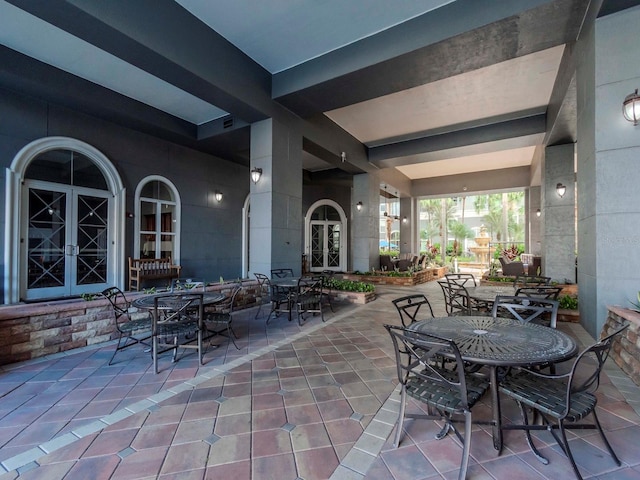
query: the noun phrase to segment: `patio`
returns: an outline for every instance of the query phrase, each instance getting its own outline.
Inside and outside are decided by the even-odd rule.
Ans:
[[[136,347],[119,353],[113,366],[107,365],[114,343],[2,368],[0,375],[0,466],[0,479],[173,478],[205,479],[232,476],[239,479],[359,479],[456,478],[461,449],[450,436],[440,442],[433,439],[439,428],[431,422],[406,422],[406,436],[397,450],[392,447],[390,439],[398,408],[390,338],[381,325],[400,322],[390,300],[408,292],[405,288],[378,286],[378,300],[365,305],[338,304],[336,313],[326,312],[327,323],[313,316],[301,327],[281,316],[265,327],[265,317],[254,319],[255,309],[241,312],[233,321],[241,351],[225,343],[205,355],[205,366],[199,366],[193,353],[172,364],[167,353],[160,361],[160,374],[153,374],[149,354]],[[599,394],[600,418],[612,444],[623,464],[619,469],[601,448],[595,431],[584,432],[570,440],[585,478],[612,479],[640,479],[637,446],[640,442],[640,390],[610,361]],[[496,456],[487,427],[477,427],[473,434],[469,479],[513,478],[540,479],[573,478],[570,464],[545,433],[536,436],[551,464],[544,466],[529,451],[522,432],[506,432],[504,453]],[[412,292],[424,292],[432,302],[436,316],[445,314],[440,287],[433,282],[410,288]],[[578,324],[561,323],[559,327],[577,338],[583,346],[593,341]],[[502,413],[507,417],[518,415],[514,403],[504,400]],[[475,411],[478,418],[490,415],[487,397]]]

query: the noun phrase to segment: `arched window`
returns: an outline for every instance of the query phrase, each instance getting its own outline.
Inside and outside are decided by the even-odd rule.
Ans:
[[[136,204],[136,210],[135,215],[136,221],[134,250],[139,258],[164,258],[171,257],[175,264],[179,262],[180,218],[180,199],[176,188],[168,179],[158,176],[149,176],[142,180],[137,187],[135,200]]]

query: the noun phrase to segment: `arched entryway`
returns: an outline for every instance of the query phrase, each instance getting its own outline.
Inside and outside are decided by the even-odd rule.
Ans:
[[[124,189],[117,171],[108,159],[95,148],[81,141],[65,137],[47,137],[28,144],[14,158],[7,176],[7,225],[5,243],[7,251],[5,269],[5,303],[54,297],[77,295],[99,291],[109,285],[121,285],[123,277],[124,235]]]
[[[305,217],[305,251],[308,270],[314,272],[326,270],[343,271],[347,270],[347,219],[342,207],[333,200],[326,199],[315,202],[309,209]]]

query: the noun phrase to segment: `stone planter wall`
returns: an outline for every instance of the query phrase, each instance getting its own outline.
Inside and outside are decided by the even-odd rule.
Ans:
[[[405,276],[399,277],[386,275],[382,273],[378,275],[370,275],[342,274],[341,277],[346,280],[359,281],[381,285],[410,286],[424,283],[442,278],[447,272],[447,267],[438,267],[436,268],[429,268],[415,272],[414,272],[412,276]]]
[[[118,338],[115,327],[115,321],[110,303],[102,297],[98,297],[94,300],[88,301],[77,299],[5,306],[0,307],[0,365],[10,364],[108,341]],[[245,289],[238,301],[239,308],[249,308],[256,305],[257,282],[252,280],[243,282]],[[230,292],[234,286],[233,282],[206,287],[211,291]],[[145,294],[141,292],[126,292],[128,301]],[[148,314],[145,312],[133,312],[132,318]]]
[[[91,301],[76,299],[5,306],[0,307],[0,365],[10,364],[117,339],[114,317],[111,306],[106,299],[99,297]],[[255,280],[243,281],[244,290],[237,299],[239,309],[255,307],[261,299],[258,285]],[[343,292],[333,291],[332,301],[362,304],[372,301],[376,298],[375,293]],[[233,289],[234,283],[228,283],[208,286],[207,290],[228,293]],[[146,294],[142,292],[125,292],[126,297],[129,301]],[[132,317],[145,316],[148,312],[133,312]]]
[[[631,379],[635,384],[640,386],[640,339],[639,335],[640,325],[640,313],[632,310],[619,307],[608,307],[609,312],[601,335],[606,336],[629,322],[629,326],[618,339],[615,340],[610,355],[615,362]]]

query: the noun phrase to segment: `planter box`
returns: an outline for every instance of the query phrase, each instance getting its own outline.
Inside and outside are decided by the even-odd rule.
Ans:
[[[410,276],[391,276],[382,272],[375,275],[358,275],[351,273],[340,275],[344,280],[360,281],[380,285],[409,286],[417,285],[441,278],[447,273],[447,267],[436,267],[434,268],[429,268],[415,272]]]
[[[342,302],[346,302],[363,305],[372,301],[376,299],[376,292],[355,292],[339,291],[333,290],[331,294],[332,301]]]

